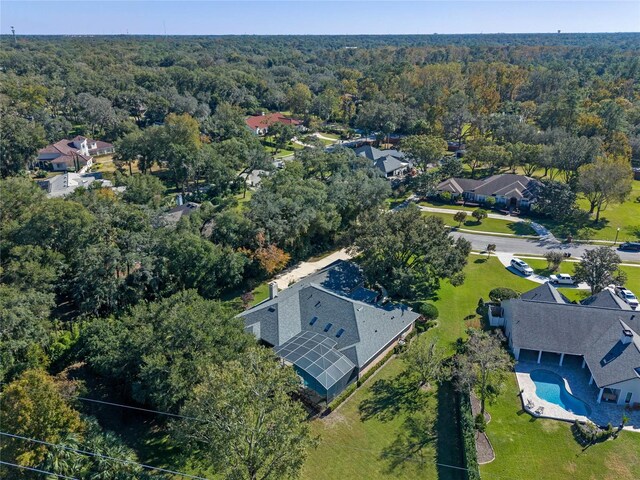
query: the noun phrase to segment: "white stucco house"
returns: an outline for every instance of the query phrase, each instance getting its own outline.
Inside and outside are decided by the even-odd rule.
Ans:
[[[53,170],[62,172],[71,170],[81,174],[86,172],[93,164],[93,156],[97,156],[111,154],[115,152],[114,146],[109,143],[80,136],[77,136],[71,140],[65,139],[49,145],[38,151],[38,162],[42,168],[49,168]]]
[[[503,327],[514,357],[519,360],[525,357],[540,364],[543,354],[546,359],[555,359],[561,367],[570,360],[573,365],[580,365],[589,372],[589,385],[595,386],[595,401],[632,407],[640,406],[640,312],[633,310],[607,289],[584,300],[578,304],[570,302],[552,286],[547,283],[523,294],[520,298],[505,300],[497,307],[492,308],[489,315],[490,325]]]

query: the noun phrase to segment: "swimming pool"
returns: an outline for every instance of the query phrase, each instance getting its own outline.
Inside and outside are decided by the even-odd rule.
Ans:
[[[570,394],[566,389],[564,379],[558,375],[548,370],[535,370],[530,373],[530,379],[534,382],[536,390],[536,394],[539,398],[551,403],[558,405],[568,411],[577,415],[588,416],[592,412],[586,403]]]

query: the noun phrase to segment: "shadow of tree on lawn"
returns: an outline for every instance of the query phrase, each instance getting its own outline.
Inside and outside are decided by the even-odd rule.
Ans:
[[[407,466],[409,462],[416,462],[421,466],[428,462],[433,461],[433,452],[429,449],[425,450],[426,447],[434,442],[436,438],[433,430],[434,422],[433,412],[427,410],[411,416],[404,421],[402,430],[391,445],[385,448],[381,453],[380,457],[388,462],[387,473],[392,473]]]
[[[405,371],[393,379],[381,379],[376,381],[371,387],[369,396],[360,403],[359,408],[360,416],[363,421],[374,418],[384,422],[391,420],[397,415],[402,412],[414,412],[421,408],[425,405],[428,394],[420,390],[416,381],[409,373]]]

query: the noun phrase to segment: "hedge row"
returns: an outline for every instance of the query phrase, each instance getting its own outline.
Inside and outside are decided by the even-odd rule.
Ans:
[[[458,402],[460,435],[462,440],[464,466],[467,470],[467,476],[468,480],[480,480],[479,466],[477,458],[477,454],[475,436],[475,423],[472,412],[469,394],[457,393]]]

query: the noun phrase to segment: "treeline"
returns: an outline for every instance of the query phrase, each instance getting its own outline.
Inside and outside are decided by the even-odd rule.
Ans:
[[[189,114],[205,125],[222,103],[237,107],[241,114],[272,110],[289,110],[309,122],[327,120],[373,132],[440,135],[452,140],[485,128],[489,119],[498,114],[511,115],[543,130],[562,128],[574,135],[608,137],[638,158],[638,78],[640,74],[637,34],[593,35],[407,37],[407,46],[397,37],[190,37],[157,41],[149,38],[109,37],[84,38],[24,37],[14,46],[5,36],[0,59],[3,176],[24,169],[39,147],[70,134],[87,134],[111,141],[163,121],[168,114]],[[354,48],[337,48],[348,40]]]

